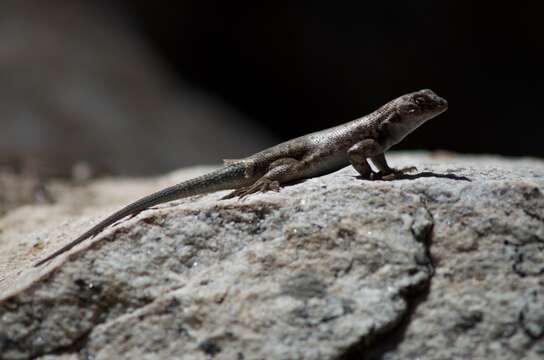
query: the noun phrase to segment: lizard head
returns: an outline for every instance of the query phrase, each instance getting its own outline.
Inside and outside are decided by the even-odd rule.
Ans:
[[[429,89],[422,90],[404,95],[397,99],[396,113],[400,117],[400,121],[405,124],[415,126],[414,129],[426,121],[440,114],[446,110],[448,106],[447,101],[437,95]]]
[[[447,101],[435,94],[432,90],[425,89],[415,92],[406,94],[390,102],[383,107],[384,111],[392,111],[391,116],[386,120],[385,124],[391,137],[390,140],[390,145],[398,143],[406,136],[416,129],[422,124],[445,111],[448,106]]]
[[[427,121],[443,112],[447,109],[448,105],[447,101],[435,94],[432,90],[425,89],[415,92],[406,94],[392,101],[383,107],[389,111],[393,111],[392,116],[386,121],[386,125],[391,136],[391,143],[395,144],[399,142],[406,136]]]

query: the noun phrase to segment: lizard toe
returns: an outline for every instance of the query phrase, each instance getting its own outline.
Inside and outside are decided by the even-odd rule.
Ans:
[[[273,191],[278,192],[280,189],[280,185],[278,181],[271,180],[264,178],[260,179],[253,184],[249,186],[240,188],[223,197],[222,199],[230,199],[236,197],[243,199],[248,196],[252,194],[262,192]]]
[[[405,173],[409,173],[417,171],[417,167],[413,166],[408,166],[410,167],[404,167],[397,170],[399,172],[404,174]]]
[[[399,169],[395,168],[392,168],[390,172],[385,174],[378,174],[380,175],[379,179],[382,180],[388,181],[397,179],[401,179],[406,173],[417,171],[416,167],[410,166],[412,167],[404,167]]]

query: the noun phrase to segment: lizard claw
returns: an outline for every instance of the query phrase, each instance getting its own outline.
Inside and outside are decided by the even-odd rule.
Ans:
[[[254,193],[272,191],[278,192],[280,189],[279,182],[275,181],[265,178],[261,178],[253,184],[249,186],[237,189],[223,197],[222,200],[226,199],[230,199],[236,197],[243,199],[249,195]]]
[[[395,171],[397,171],[404,174],[405,173],[409,173],[417,171],[417,167],[413,166],[408,166],[410,167],[404,167],[397,170]]]
[[[381,180],[388,181],[396,179],[401,178],[404,174],[412,172],[417,171],[417,168],[413,166],[409,167],[404,167],[399,169],[393,168],[392,167],[391,172],[384,174],[380,173],[382,172],[372,174],[371,180]]]

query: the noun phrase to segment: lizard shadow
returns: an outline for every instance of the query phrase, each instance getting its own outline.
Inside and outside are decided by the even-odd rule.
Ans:
[[[410,180],[414,180],[420,178],[437,178],[454,180],[459,181],[466,181],[471,182],[472,180],[470,178],[449,173],[438,173],[428,171],[412,174],[402,174],[393,180],[404,180],[402,179]]]
[[[438,173],[427,171],[423,171],[425,172],[421,172],[414,174],[403,174],[399,175],[392,179],[376,179],[373,181],[384,181],[407,180],[414,180],[420,178],[434,178],[447,179],[459,181],[466,181],[471,182],[472,180],[470,178],[449,173]],[[355,177],[361,180],[368,180],[359,175]]]
[[[437,173],[429,171],[418,172],[420,173],[410,174],[405,174],[399,175],[392,179],[375,179],[371,181],[385,181],[408,180],[415,180],[419,178],[432,178],[447,179],[459,181],[463,181],[472,182],[470,178],[463,176],[456,175],[451,173]],[[282,187],[288,187],[306,182],[309,179],[303,179],[299,180],[293,181],[283,184],[282,183]],[[354,176],[354,177],[360,180],[370,180],[358,175]]]

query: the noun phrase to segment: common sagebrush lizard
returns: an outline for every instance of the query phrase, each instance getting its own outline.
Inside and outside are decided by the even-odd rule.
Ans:
[[[225,160],[225,166],[215,171],[164,189],[135,201],[106,218],[74,240],[35,264],[39,266],[65,252],[87,239],[98,234],[107,227],[128,216],[133,216],[146,209],[159,204],[195,195],[225,190],[235,190],[223,198],[242,197],[259,192],[278,191],[281,185],[286,183],[330,173],[351,164],[362,178],[370,180],[381,179],[391,179],[414,168],[396,169],[390,168],[383,153],[425,122],[445,111],[448,105],[446,101],[427,88],[419,91],[403,95],[387,103],[372,113],[347,123],[299,137],[279,144],[245,158],[234,160]],[[374,172],[366,159],[370,160],[380,172]]]

